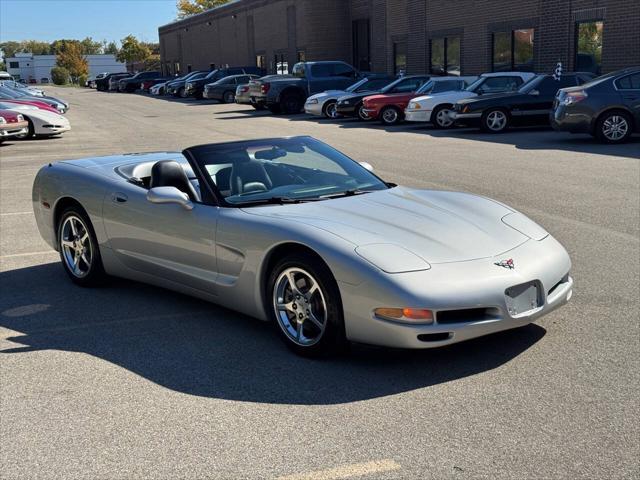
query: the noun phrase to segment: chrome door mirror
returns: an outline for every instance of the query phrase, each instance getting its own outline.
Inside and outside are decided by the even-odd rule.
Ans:
[[[529,92],[529,95],[535,96],[539,96],[540,94],[540,92],[538,90],[534,89]]]
[[[370,163],[366,162],[359,162],[360,165],[367,170],[371,172],[375,171],[374,170],[374,168]]]
[[[192,210],[194,206],[187,194],[174,187],[168,186],[166,187],[154,187],[149,190],[146,197],[149,202],[156,204],[176,204],[180,205],[187,210]]]

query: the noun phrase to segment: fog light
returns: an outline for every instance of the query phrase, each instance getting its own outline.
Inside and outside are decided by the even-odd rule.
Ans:
[[[433,324],[433,312],[427,309],[407,308],[378,308],[373,311],[377,317],[388,320],[417,324]]]

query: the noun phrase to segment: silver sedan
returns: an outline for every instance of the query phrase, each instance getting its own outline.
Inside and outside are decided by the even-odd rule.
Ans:
[[[108,275],[141,281],[200,297],[273,324],[286,344],[299,354],[317,356],[342,350],[349,341],[403,348],[438,347],[530,323],[566,303],[572,296],[571,260],[562,245],[532,220],[502,203],[474,194],[413,189],[382,181],[367,163],[358,163],[312,137],[292,137],[204,145],[177,152],[125,155],[64,161],[42,167],[32,187],[35,218],[43,238],[60,253],[62,265],[73,282],[83,286],[95,285]]]

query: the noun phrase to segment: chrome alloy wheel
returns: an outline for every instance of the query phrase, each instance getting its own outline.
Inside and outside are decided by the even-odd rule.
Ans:
[[[504,111],[496,110],[489,113],[487,117],[486,123],[488,128],[493,131],[497,132],[503,130],[506,126],[507,121],[507,117]]]
[[[78,216],[70,215],[65,219],[61,229],[61,234],[60,243],[65,263],[69,271],[77,278],[84,278],[90,271],[93,259],[93,247],[91,243],[89,232],[85,224]]]
[[[392,124],[396,122],[398,119],[398,111],[393,108],[388,108],[383,112],[382,117],[384,122],[388,124]]]
[[[337,104],[336,102],[332,102],[327,105],[326,110],[326,114],[328,118],[332,119],[336,119],[340,116],[337,112]]]
[[[629,125],[627,121],[623,116],[617,115],[612,115],[605,120],[602,126],[602,133],[608,140],[613,141],[618,141],[627,135],[629,129]]]
[[[285,269],[278,277],[275,283],[273,293],[273,305],[279,325],[292,342],[301,346],[310,346],[316,344],[323,336],[327,323],[327,307],[324,295],[318,283],[311,274],[300,268],[294,267]]]
[[[453,121],[451,117],[451,110],[447,108],[443,108],[438,111],[436,117],[436,121],[439,127],[448,127],[452,125]]]

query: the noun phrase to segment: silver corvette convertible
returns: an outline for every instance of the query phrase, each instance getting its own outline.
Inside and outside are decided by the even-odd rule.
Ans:
[[[571,261],[565,249],[546,231],[524,215],[494,200],[466,193],[410,189],[382,181],[366,163],[358,163],[310,136],[201,145],[178,152],[148,153],[63,161],[41,168],[33,185],[33,204],[38,227],[45,240],[60,253],[62,264],[70,278],[81,286],[95,285],[108,275],[141,281],[200,297],[275,324],[286,344],[299,354],[320,355],[335,352],[352,342],[407,348],[437,347],[528,324],[567,302],[572,294]]]

